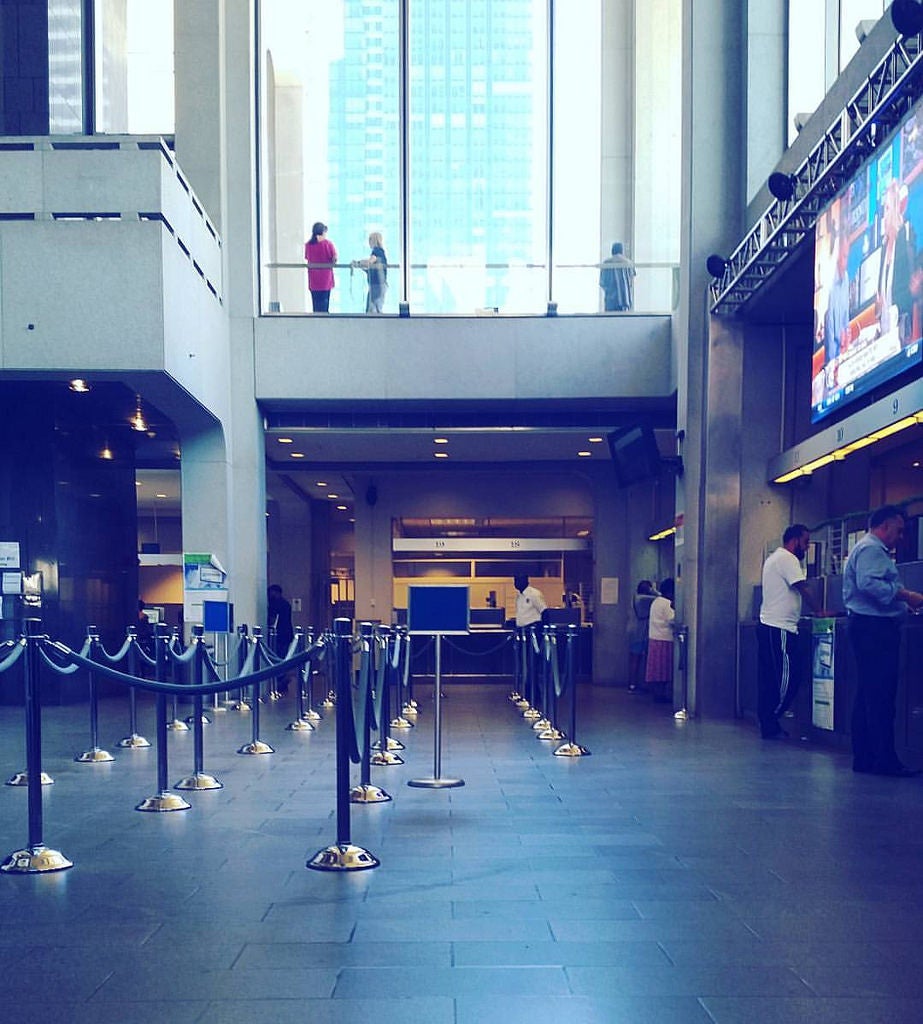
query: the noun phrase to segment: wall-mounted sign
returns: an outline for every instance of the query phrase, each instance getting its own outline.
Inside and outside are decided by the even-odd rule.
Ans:
[[[0,541],[0,570],[5,569],[17,569],[21,567],[20,558],[20,546],[18,542]]]

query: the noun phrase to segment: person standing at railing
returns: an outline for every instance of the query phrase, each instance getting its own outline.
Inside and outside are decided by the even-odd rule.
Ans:
[[[600,266],[599,284],[604,294],[604,311],[630,311],[633,306],[633,280],[636,274],[634,263],[624,254],[622,242],[614,242],[611,247],[611,255],[604,260]]]
[[[383,245],[383,235],[379,232],[372,232],[369,237],[370,256],[364,259],[353,261],[352,267],[365,270],[368,282],[368,286],[366,310],[366,314],[381,314],[388,289],[387,277],[388,269],[388,261]]]
[[[528,576],[523,573],[514,577],[514,585],[517,591],[515,617],[516,627],[524,627],[541,624],[547,605],[543,595],[539,589],[530,585]]]
[[[312,308],[315,313],[327,313],[329,309],[330,294],[335,284],[334,269],[338,256],[334,244],[326,237],[328,228],[321,222],[314,222],[311,239],[305,244],[305,259],[308,265],[308,285],[312,300]]]

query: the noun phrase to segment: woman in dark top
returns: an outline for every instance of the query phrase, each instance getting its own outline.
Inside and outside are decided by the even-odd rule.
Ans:
[[[388,266],[387,257],[383,247],[383,238],[381,232],[372,232],[369,237],[370,257],[357,261],[355,265],[365,270],[368,278],[368,288],[366,314],[379,314],[383,312],[383,307],[388,288],[387,279],[387,270]]]

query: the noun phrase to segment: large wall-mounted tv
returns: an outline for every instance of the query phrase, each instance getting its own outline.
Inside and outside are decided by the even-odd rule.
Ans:
[[[612,431],[607,436],[610,452],[619,487],[625,487],[655,477],[659,474],[662,462],[653,429],[640,425]]]
[[[920,366],[923,353],[923,181],[923,109],[919,104],[891,137],[881,145],[819,217],[815,229],[814,342],[812,372],[812,422],[818,422],[900,374]]]

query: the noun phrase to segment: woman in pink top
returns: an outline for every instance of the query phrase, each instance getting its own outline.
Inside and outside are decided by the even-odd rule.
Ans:
[[[317,222],[313,225],[311,238],[305,245],[305,259],[308,264],[308,285],[312,300],[312,308],[315,313],[327,313],[329,309],[330,291],[335,285],[333,268],[337,261],[337,252],[335,246],[326,236],[327,226],[321,222]]]

